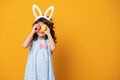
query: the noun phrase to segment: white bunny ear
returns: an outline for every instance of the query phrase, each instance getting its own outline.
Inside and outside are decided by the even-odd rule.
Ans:
[[[51,18],[53,14],[54,8],[54,6],[50,6],[52,7],[49,7],[46,11],[44,15],[45,16],[47,17],[48,12],[51,10],[51,13],[49,17],[48,18],[48,19],[52,19]]]
[[[42,13],[40,9],[37,5],[33,4],[32,10],[34,15],[36,19],[40,16],[42,16]],[[35,11],[36,8],[39,13],[38,17]]]

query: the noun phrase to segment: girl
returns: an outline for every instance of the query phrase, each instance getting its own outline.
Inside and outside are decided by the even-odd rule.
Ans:
[[[55,50],[55,46],[56,40],[55,34],[53,28],[54,23],[50,20],[50,16],[48,19],[45,14],[44,16],[41,15],[37,17],[37,18],[33,24],[33,26],[32,30],[28,36],[23,43],[23,47],[26,48],[30,47],[29,51],[28,58],[26,66],[25,75],[24,80],[55,80],[54,77],[54,73],[52,64],[52,60],[51,51]],[[38,25],[41,26],[46,26],[46,30],[42,30],[42,28],[38,27]],[[35,4],[34,9],[36,6]]]

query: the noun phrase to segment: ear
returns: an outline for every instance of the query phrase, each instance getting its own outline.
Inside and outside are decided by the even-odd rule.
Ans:
[[[37,5],[33,4],[32,10],[35,17],[36,18],[39,16],[42,16],[42,13],[40,9]],[[39,15],[37,16],[36,12],[35,11],[36,8],[39,13]]]
[[[48,12],[51,10],[51,12],[48,18],[51,19],[51,18],[53,14],[54,8],[54,6],[50,6],[52,7],[49,7],[46,11],[44,15],[45,16],[47,17]]]

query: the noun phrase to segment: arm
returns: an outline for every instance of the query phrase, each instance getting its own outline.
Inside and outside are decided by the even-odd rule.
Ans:
[[[50,33],[50,29],[47,27],[47,30],[45,32],[48,37],[48,40],[49,40],[50,48],[52,52],[53,50],[55,50],[56,47],[55,45],[54,39],[52,37]],[[46,25],[47,26],[47,25]]]
[[[55,50],[56,46],[55,47],[55,43],[50,33],[46,36],[48,36],[49,44],[50,42],[50,47],[51,51]]]
[[[32,31],[28,36],[23,43],[23,47],[26,48],[28,48],[32,43],[34,33]]]
[[[36,26],[33,26],[33,29],[28,36],[23,43],[22,47],[23,46],[25,48],[27,48],[31,46],[33,38],[34,33],[38,31],[34,29],[38,26],[34,25]]]

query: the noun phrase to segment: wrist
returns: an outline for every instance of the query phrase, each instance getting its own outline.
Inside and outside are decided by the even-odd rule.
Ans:
[[[36,33],[33,31],[31,31],[30,34],[32,36]]]
[[[36,32],[32,30],[31,33],[34,34]]]
[[[52,34],[48,33],[47,36],[50,37],[51,35]]]

